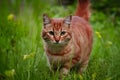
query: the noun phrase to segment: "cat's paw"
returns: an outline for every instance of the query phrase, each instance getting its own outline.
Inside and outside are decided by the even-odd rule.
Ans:
[[[63,69],[60,69],[60,80],[61,80],[67,76],[69,72],[69,69],[65,68],[61,68]]]

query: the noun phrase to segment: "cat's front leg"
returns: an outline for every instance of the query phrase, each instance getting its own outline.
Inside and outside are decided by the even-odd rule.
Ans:
[[[73,61],[71,60],[69,61],[68,61],[61,67],[60,72],[60,78],[62,78],[68,75],[68,74],[70,70],[74,65]]]
[[[60,79],[61,79],[68,75],[69,71],[70,70],[64,67],[60,69]]]
[[[60,70],[60,80],[61,80],[66,76],[68,75],[70,69],[71,68],[67,66],[63,66]]]
[[[85,71],[88,65],[88,61],[90,61],[88,59],[84,61],[80,64],[79,73],[80,75]]]

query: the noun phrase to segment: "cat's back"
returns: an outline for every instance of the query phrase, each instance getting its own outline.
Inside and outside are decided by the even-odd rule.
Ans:
[[[91,51],[92,44],[93,40],[93,34],[91,24],[90,26],[89,22],[82,18],[77,16],[74,16],[73,15],[71,24],[72,38],[76,53],[77,52],[81,52],[82,49],[82,53],[87,53]]]
[[[76,16],[72,16],[71,27],[72,33],[73,31],[74,36],[78,36],[77,37],[81,35],[82,33],[84,36],[87,35],[85,36],[89,38],[92,37],[92,28],[88,21],[87,21],[84,19],[80,17]]]
[[[82,18],[78,16],[72,16],[72,19],[71,24],[72,28],[78,27],[79,28],[78,26],[82,27],[85,26],[83,27],[89,26],[90,28],[90,26],[89,22]]]

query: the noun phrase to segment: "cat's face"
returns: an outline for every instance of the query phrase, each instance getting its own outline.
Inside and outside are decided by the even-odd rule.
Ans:
[[[62,18],[49,18],[45,13],[43,16],[43,22],[44,26],[42,32],[42,38],[43,38],[45,42],[52,44],[57,44],[55,45],[62,44],[67,44],[71,38],[70,24],[71,22],[72,16],[69,16],[64,19]]]

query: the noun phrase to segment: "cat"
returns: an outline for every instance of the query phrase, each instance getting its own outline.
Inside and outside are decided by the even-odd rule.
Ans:
[[[86,68],[88,64],[90,55],[92,49],[93,37],[93,32],[90,24],[89,23],[90,11],[89,7],[90,3],[90,0],[78,0],[78,5],[74,16],[70,15],[64,18],[50,18],[47,14],[43,14],[43,23],[42,36],[44,43],[44,47],[47,59],[51,70],[56,70],[59,66],[60,75],[64,76],[68,74],[71,68],[77,65],[78,63],[79,67],[78,71],[81,75]]]

